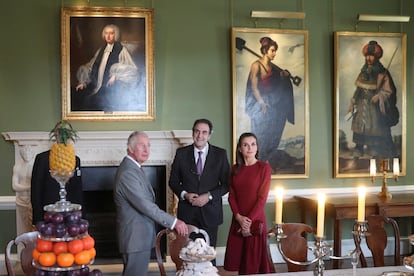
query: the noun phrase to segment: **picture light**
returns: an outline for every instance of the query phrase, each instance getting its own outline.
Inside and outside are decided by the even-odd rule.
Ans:
[[[387,22],[409,22],[410,20],[410,16],[390,15],[369,14],[358,14],[357,19],[360,21],[368,21]]]

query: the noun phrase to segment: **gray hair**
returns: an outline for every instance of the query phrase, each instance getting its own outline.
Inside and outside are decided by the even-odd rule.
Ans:
[[[143,136],[148,137],[148,135],[143,131],[133,131],[129,136],[127,142],[127,153],[128,153],[130,148],[134,148],[136,144],[136,139],[139,136]]]
[[[113,24],[109,24],[105,26],[102,31],[102,38],[105,39],[105,30],[109,28],[113,29],[115,33],[115,41],[118,41],[120,37],[120,31],[119,27]]]

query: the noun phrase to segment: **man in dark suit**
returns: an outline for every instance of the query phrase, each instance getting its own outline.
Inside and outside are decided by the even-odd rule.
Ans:
[[[38,222],[43,220],[44,214],[43,206],[53,204],[61,199],[59,194],[60,188],[59,183],[50,175],[49,168],[49,158],[50,150],[37,154],[34,163],[32,172],[31,185],[32,222],[33,226]],[[83,193],[80,166],[80,161],[79,157],[76,157],[76,168],[73,176],[66,185],[66,200],[78,204],[83,204]]]
[[[124,266],[123,275],[128,276],[147,275],[148,267],[152,248],[154,247],[156,234],[155,223],[171,229],[175,229],[179,235],[188,235],[187,225],[182,221],[160,209],[155,202],[155,195],[151,184],[149,180],[146,176],[141,166],[149,157],[150,151],[150,144],[148,136],[143,132],[136,131],[129,136],[128,141],[127,155],[122,161],[116,173],[115,180],[114,200],[117,208],[117,224],[119,249],[122,254]]]
[[[192,224],[207,231],[210,238],[210,245],[216,247],[218,226],[223,222],[222,196],[228,192],[229,186],[229,176],[230,166],[228,161],[227,154],[225,150],[209,143],[212,131],[212,123],[206,119],[199,119],[194,122],[192,130],[193,144],[178,149],[173,162],[169,181],[169,185],[179,199],[177,216],[188,224]]]

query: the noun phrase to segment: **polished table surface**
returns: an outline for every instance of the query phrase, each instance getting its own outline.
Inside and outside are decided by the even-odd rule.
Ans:
[[[387,200],[380,199],[376,194],[367,194],[366,199],[366,216],[374,214],[379,214],[391,217],[407,217],[414,216],[414,191],[408,191],[404,193],[393,193],[392,198]],[[356,219],[358,211],[358,196],[355,194],[346,194],[328,197],[327,195],[325,209],[326,215],[335,218],[334,231],[334,255],[339,256],[341,255],[341,245],[342,231],[341,220],[346,219]],[[307,211],[313,211],[316,217],[317,200],[316,197],[311,197],[295,196],[294,198],[298,201],[301,209],[301,218],[303,223],[306,223],[306,215]]]
[[[356,276],[381,276],[385,272],[398,272],[413,273],[403,266],[387,266],[385,267],[380,267],[358,268],[356,270]],[[353,276],[353,268],[349,269],[333,269],[324,271],[324,276]],[[265,275],[288,276],[309,276],[313,275],[313,271],[305,271],[303,272],[288,272],[284,273],[262,274],[256,274],[261,276]],[[396,274],[392,276],[397,276]],[[410,275],[412,274],[407,274]]]

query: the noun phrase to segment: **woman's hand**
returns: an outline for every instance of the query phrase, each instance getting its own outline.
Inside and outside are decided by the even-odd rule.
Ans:
[[[238,214],[237,213],[236,218],[235,216],[236,220],[239,224],[241,226],[242,232],[245,231],[251,232],[250,231],[251,223],[252,223],[251,219],[249,217]]]
[[[264,113],[266,113],[267,109],[267,104],[263,101],[265,100],[261,99],[258,101],[261,107],[261,111]]]

